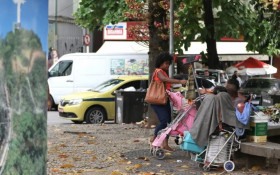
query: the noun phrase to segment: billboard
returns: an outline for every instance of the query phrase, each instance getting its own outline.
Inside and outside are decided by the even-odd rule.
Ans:
[[[47,77],[46,58],[48,45],[47,41],[48,29],[48,0],[1,0],[0,11],[0,98],[1,103],[0,108],[0,174],[11,174],[15,175],[24,174],[38,174],[42,175],[46,174],[47,134],[46,118],[47,110]]]

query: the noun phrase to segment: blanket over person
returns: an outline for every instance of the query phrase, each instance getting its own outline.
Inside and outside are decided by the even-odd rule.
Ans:
[[[249,128],[249,124],[245,125],[238,121],[237,116],[236,118],[235,108],[232,101],[231,96],[226,92],[221,92],[216,95],[212,94],[210,94],[206,95],[200,106],[198,110],[192,127],[190,131],[193,140],[201,147],[207,146],[209,136],[215,131],[218,126],[220,121],[224,123],[233,127],[240,128],[248,129]]]

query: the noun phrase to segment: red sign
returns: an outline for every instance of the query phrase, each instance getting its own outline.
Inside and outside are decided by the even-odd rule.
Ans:
[[[83,41],[84,39],[83,43],[84,41],[84,45],[89,46],[90,44],[90,35],[86,34],[85,36],[84,34]]]

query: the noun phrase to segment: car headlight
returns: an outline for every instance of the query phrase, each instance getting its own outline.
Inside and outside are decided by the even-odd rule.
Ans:
[[[76,105],[80,104],[83,100],[81,99],[73,99],[69,101],[68,105]]]

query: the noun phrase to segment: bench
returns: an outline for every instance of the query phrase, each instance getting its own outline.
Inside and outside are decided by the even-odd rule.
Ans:
[[[268,158],[266,159],[276,159],[277,161],[278,166],[277,169],[277,174],[280,174],[280,144],[271,142],[258,143],[252,142],[242,142],[240,146],[240,152],[243,153],[256,156]],[[247,169],[249,164],[249,159],[247,156]]]

